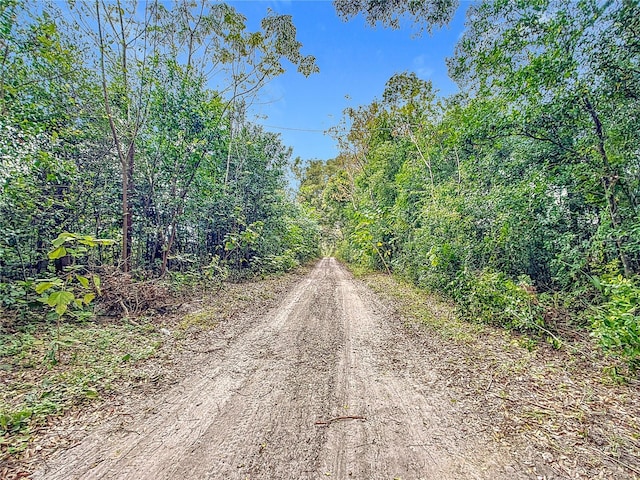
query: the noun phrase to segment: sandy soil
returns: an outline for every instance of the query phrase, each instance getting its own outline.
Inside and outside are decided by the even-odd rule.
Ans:
[[[238,335],[210,335],[206,360],[195,362],[191,373],[178,383],[142,401],[132,399],[109,418],[95,426],[76,446],[53,455],[32,478],[39,479],[313,479],[330,477],[344,479],[500,479],[537,478],[516,460],[515,447],[496,442],[489,431],[479,428],[478,412],[471,412],[451,401],[445,381],[429,362],[428,346],[405,329],[390,326],[391,316],[371,291],[355,280],[336,260],[324,259],[289,292],[279,307],[251,321],[246,328],[227,328]]]

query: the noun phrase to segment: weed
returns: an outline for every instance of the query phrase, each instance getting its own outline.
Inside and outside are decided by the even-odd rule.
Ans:
[[[401,314],[406,317],[415,319],[430,328],[444,339],[449,339],[461,343],[471,343],[476,341],[477,335],[482,332],[484,327],[478,324],[471,324],[461,321],[454,313],[451,305],[431,294],[427,294],[419,288],[402,279],[382,274],[371,274],[365,275],[363,272],[363,278],[371,289],[379,294],[389,295],[400,301],[398,305]]]
[[[535,351],[538,345],[537,341],[527,336],[523,336],[517,340],[519,341],[517,342],[519,346],[525,349],[529,352],[531,352]]]
[[[604,277],[599,283],[606,301],[601,305],[592,309],[593,335],[598,338],[600,343],[610,354],[615,355],[627,362],[630,370],[633,374],[640,369],[640,279],[636,277],[630,279],[619,276]]]
[[[195,327],[201,329],[209,329],[214,328],[218,321],[216,316],[216,312],[208,309],[202,310],[185,315],[184,319],[180,322],[179,327],[180,330],[185,331],[192,327]]]
[[[609,381],[614,384],[623,385],[628,384],[628,379],[625,375],[621,373],[617,365],[609,365],[603,368],[603,379]]]
[[[50,416],[59,414],[73,406],[98,400],[103,392],[107,391],[126,374],[125,365],[151,357],[159,347],[159,334],[144,324],[132,325],[105,325],[68,323],[58,326],[49,326],[27,332],[0,336],[0,360],[8,376],[7,386],[0,394],[0,458],[20,453],[28,444],[33,434]]]

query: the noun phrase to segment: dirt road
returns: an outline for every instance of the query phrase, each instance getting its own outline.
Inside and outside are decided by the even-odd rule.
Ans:
[[[327,478],[350,479],[506,479],[529,478],[504,448],[493,442],[489,432],[479,432],[449,398],[445,383],[431,368],[423,345],[397,325],[392,325],[382,305],[335,260],[327,257],[290,292],[278,308],[263,316],[235,338],[212,340],[210,359],[195,367],[191,375],[150,401],[145,409],[132,409],[125,423],[112,420],[99,425],[76,446],[51,458],[34,479],[310,479]]]

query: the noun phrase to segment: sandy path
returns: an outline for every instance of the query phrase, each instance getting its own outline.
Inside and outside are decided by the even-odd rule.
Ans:
[[[528,478],[504,449],[498,447],[488,435],[473,428],[451,402],[443,382],[429,367],[428,352],[404,330],[390,327],[388,318],[372,293],[356,281],[336,260],[323,259],[307,278],[298,283],[278,308],[256,321],[253,327],[221,346],[209,361],[195,368],[191,376],[150,401],[146,408],[133,408],[125,428],[115,418],[99,426],[75,447],[57,454],[33,478],[40,479],[290,479],[336,478],[343,479],[507,479]]]

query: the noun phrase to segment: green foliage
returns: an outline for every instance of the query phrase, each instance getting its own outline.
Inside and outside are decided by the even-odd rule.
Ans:
[[[640,114],[638,65],[640,52],[637,41],[639,2],[569,2],[481,1],[468,8],[467,28],[447,64],[462,92],[447,99],[438,98],[431,84],[410,73],[398,73],[388,80],[381,100],[374,100],[370,105],[347,109],[342,123],[333,130],[343,153],[327,163],[310,163],[301,176],[300,198],[309,205],[323,226],[323,232],[345,259],[370,268],[398,272],[419,285],[455,300],[463,317],[512,328],[542,332],[557,347],[561,344],[540,302],[549,301],[569,311],[575,324],[584,324],[584,308],[597,307],[592,327],[605,348],[637,364],[636,279],[640,266],[639,214],[640,182],[637,146],[640,142]],[[419,15],[429,26],[445,20],[455,3],[409,5],[337,2],[337,9],[345,18],[364,11],[369,22],[397,25],[401,14]],[[604,300],[590,280],[599,276],[610,279]]]
[[[80,310],[89,305],[100,292],[101,279],[98,275],[93,274],[88,277],[83,274],[87,266],[76,264],[77,260],[86,257],[89,248],[94,248],[100,245],[109,245],[115,242],[109,239],[97,239],[91,236],[75,234],[76,233],[62,232],[52,243],[53,247],[48,254],[49,260],[56,260],[69,257],[69,264],[62,268],[57,277],[37,280],[34,286],[36,293],[40,295],[39,301],[51,307],[58,318],[64,315],[71,307]]]
[[[189,263],[188,267],[180,271],[169,271],[169,277],[171,286],[179,293],[183,293],[193,294],[199,291],[212,291],[219,290],[229,275],[229,269],[221,260],[219,256],[214,256],[209,264],[204,265],[200,265],[196,259],[190,258],[180,258],[173,256],[170,261],[180,260],[182,264]]]
[[[32,292],[34,289],[34,282],[30,280],[26,281],[18,281],[6,283],[0,283],[0,306],[10,310],[20,310],[29,308],[33,305],[34,299]]]
[[[254,257],[252,264],[256,271],[267,273],[282,273],[293,269],[300,265],[296,257],[294,252],[290,250],[286,250],[282,254],[276,255],[268,255],[264,257]]]
[[[597,337],[604,348],[611,353],[619,356],[628,362],[633,370],[640,368],[640,277],[626,278],[620,275],[604,277],[598,281],[604,297],[604,302],[593,309],[592,317],[593,325],[593,335]]]
[[[409,17],[422,28],[426,29],[430,32],[434,26],[439,27],[447,24],[453,16],[459,4],[459,0],[428,0],[408,2],[396,1],[381,2],[374,0],[364,0],[356,2],[349,0],[335,0],[334,5],[339,15],[346,20],[363,13],[368,24],[374,26],[379,23],[396,28],[400,28],[400,20]]]
[[[2,2],[1,17],[3,55],[0,61],[0,275],[5,307],[31,301],[31,278],[45,279],[38,286],[44,304],[57,314],[79,313],[91,300],[92,278],[80,269],[66,268],[58,281],[46,276],[52,265],[87,255],[94,264],[116,264],[123,269],[143,269],[162,276],[173,271],[176,283],[199,283],[207,278],[208,264],[219,257],[222,268],[255,270],[259,264],[254,258],[276,258],[292,247],[295,262],[312,254],[305,240],[287,238],[289,218],[298,226],[314,222],[301,212],[290,213],[297,208],[286,193],[286,171],[291,154],[278,137],[247,121],[247,106],[267,82],[283,73],[287,61],[306,76],[318,71],[313,56],[304,55],[291,17],[270,12],[255,32],[250,30],[244,17],[228,4],[208,4],[198,9],[192,2],[181,0],[170,5],[149,5],[145,15],[134,2],[103,3],[73,2],[58,9],[54,3],[34,9],[28,1]],[[88,237],[60,239],[51,252],[47,248],[61,231],[92,232],[93,236],[118,239],[117,243],[85,244]]]
[[[482,271],[466,278],[463,275],[454,291],[458,307],[458,312],[463,318],[525,331],[535,332],[540,326],[544,325],[543,310],[532,293],[529,279],[523,278],[517,283],[507,277],[503,272]]]

